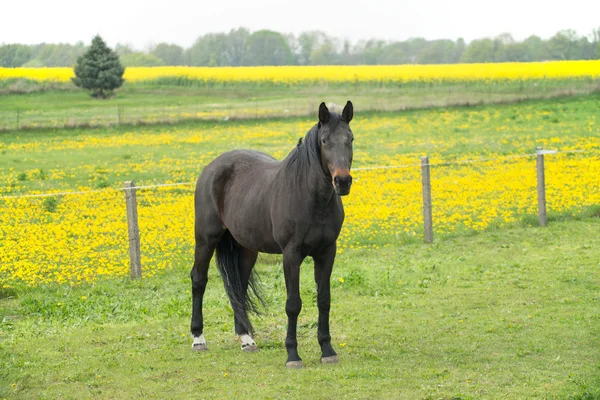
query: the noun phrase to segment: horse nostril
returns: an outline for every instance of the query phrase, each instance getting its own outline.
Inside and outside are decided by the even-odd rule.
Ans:
[[[334,177],[334,184],[335,182],[336,186],[340,186],[344,187],[346,186],[350,186],[352,179],[353,178],[349,175],[344,175],[346,176],[338,176]]]

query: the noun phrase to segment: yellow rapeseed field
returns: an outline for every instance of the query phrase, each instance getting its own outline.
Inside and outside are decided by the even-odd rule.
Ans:
[[[589,61],[563,61],[519,63],[454,64],[450,65],[406,65],[384,66],[304,66],[256,67],[130,67],[126,69],[124,79],[131,82],[155,80],[161,78],[183,78],[211,82],[262,82],[278,84],[297,84],[321,82],[433,82],[456,81],[495,81],[561,79],[577,79],[581,78],[598,79],[600,75],[600,59]],[[74,75],[72,68],[0,68],[0,79],[21,78],[39,81],[55,81],[62,82],[70,80]]]
[[[356,140],[353,191],[344,200],[347,215],[337,251],[343,255],[352,249],[402,245],[403,241],[422,238],[421,180],[419,156],[427,151],[431,158],[434,229],[436,236],[507,226],[537,212],[535,157],[530,155],[537,146],[577,151],[549,155],[546,162],[548,207],[551,212],[579,212],[588,206],[600,204],[600,139],[595,113],[574,115],[583,106],[576,103],[571,106],[538,106],[520,105],[515,107],[433,111],[395,116],[357,117],[353,124]],[[23,170],[13,167],[0,170],[0,258],[0,286],[75,284],[128,273],[127,231],[124,194],[119,188],[124,180],[135,179],[138,185],[158,183],[193,182],[203,166],[221,152],[233,147],[258,148],[282,159],[312,123],[305,121],[270,121],[259,123],[216,124],[202,128],[133,129],[128,132],[28,135],[0,141],[0,152],[16,160],[47,160],[55,154],[62,155],[60,163],[44,171],[39,167]],[[191,264],[193,237],[193,184],[180,186],[137,190],[144,274],[150,276],[173,265]],[[86,193],[35,198],[6,196],[65,191],[82,191]],[[556,109],[567,116],[561,120],[553,120]],[[367,169],[375,166],[399,166],[395,168]]]

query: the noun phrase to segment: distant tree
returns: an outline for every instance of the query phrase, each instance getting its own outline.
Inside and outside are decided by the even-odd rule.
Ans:
[[[461,57],[461,62],[468,63],[478,63],[493,62],[495,57],[495,50],[494,41],[490,39],[481,39],[477,40],[474,40],[467,45]]]
[[[193,66],[220,66],[227,65],[226,61],[227,35],[223,33],[209,33],[198,38],[192,46],[186,53],[187,62]]]
[[[352,51],[352,46],[351,42],[347,39],[345,39],[342,45],[342,49],[339,55],[340,64],[343,65],[351,65],[356,64],[355,58],[356,58]]]
[[[127,44],[117,43],[114,50],[120,57],[129,54],[133,53],[134,51],[131,45]]]
[[[92,96],[98,98],[107,98],[112,96],[115,89],[121,87],[124,81],[123,76],[125,69],[121,64],[118,55],[108,47],[98,34],[92,41],[91,47],[81,56],[78,58],[77,63],[74,69],[75,76],[72,80],[75,86],[90,90]]]
[[[9,68],[14,67],[19,67],[23,65],[33,58],[33,50],[29,46],[18,44],[9,44],[7,45],[0,46],[0,66]]]
[[[464,39],[463,38],[459,38],[456,42],[454,54],[452,59],[453,59],[452,63],[456,63],[460,62],[461,57],[464,52],[466,47],[466,43]]]
[[[382,64],[385,52],[386,44],[383,40],[373,39],[367,40],[369,41],[359,43],[357,47],[362,48],[360,52],[361,54],[360,60],[362,64],[373,65]]]
[[[184,65],[185,62],[184,57],[184,49],[180,46],[174,44],[160,43],[154,47],[150,54],[161,60],[161,64],[171,66],[177,66]]]
[[[410,63],[406,42],[395,41],[387,45],[384,51],[383,58],[383,63],[389,65],[401,64],[405,64]]]
[[[56,67],[67,66],[72,67],[76,62],[78,57],[82,55],[86,50],[85,46],[81,41],[75,45],[61,43],[57,44],[41,44],[37,49],[35,59],[36,64],[46,67]]]
[[[451,40],[441,39],[443,40],[436,40],[428,42],[421,52],[417,55],[416,62],[420,64],[445,64],[457,62],[456,55],[456,44]]]
[[[600,59],[600,27],[598,28],[593,30],[593,41],[595,49],[595,51],[594,58],[599,59]]]
[[[280,33],[268,30],[261,30],[251,34],[248,39],[248,48],[250,61],[250,65],[289,65],[293,63],[293,59],[291,51],[285,37]]]
[[[501,34],[494,38],[477,39],[467,44],[462,37],[455,41],[445,39],[431,40],[420,38],[389,42],[376,39],[365,40],[355,43],[330,36],[321,31],[306,31],[297,36],[264,30],[251,33],[248,29],[241,27],[225,33],[211,33],[200,36],[190,48],[186,49],[174,44],[161,43],[144,52],[137,52],[128,44],[117,44],[114,49],[125,66],[183,65],[204,66],[283,65],[302,65],[411,64],[448,64],[460,62],[523,62],[553,60],[600,59],[600,28],[593,30],[590,35],[580,36],[573,30],[561,30],[548,40],[544,40],[537,36],[531,36],[523,41],[516,41],[509,32]],[[42,44],[22,45],[16,44],[0,45],[0,67],[20,67],[72,66],[86,49],[83,43],[71,44]]]
[[[547,43],[537,36],[533,35],[523,41],[524,50],[526,57],[525,61],[543,61],[551,59],[547,44]]]
[[[311,64],[311,56],[313,51],[329,39],[325,33],[320,31],[307,31],[309,32],[304,32],[298,37],[297,42],[298,46],[297,51],[297,60],[299,65],[307,65]]]
[[[134,52],[120,56],[120,60],[124,67],[148,67],[159,66],[164,65],[163,61],[155,55],[151,53],[150,54],[142,52]]]
[[[248,39],[251,33],[245,28],[241,27],[237,29],[232,29],[226,37],[225,42],[225,60],[226,65],[239,66],[247,65],[249,60],[248,49]]]
[[[334,39],[329,37],[325,37],[322,42],[314,48],[311,54],[310,59],[310,65],[336,65],[340,63],[340,55],[338,51],[339,46]]]
[[[404,41],[407,59],[406,63],[416,63],[416,61],[418,56],[428,44],[428,42],[426,39],[417,37],[418,38],[411,38],[405,42]]]
[[[556,60],[571,60],[580,58],[580,46],[578,42],[579,37],[574,30],[563,30],[558,32],[548,41],[548,45],[550,52],[552,58]]]

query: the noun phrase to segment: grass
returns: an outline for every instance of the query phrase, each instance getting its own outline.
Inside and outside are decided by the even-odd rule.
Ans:
[[[233,320],[216,268],[212,267],[205,301],[206,335],[211,351],[199,354],[191,351],[188,332],[190,303],[189,262],[180,262],[171,270],[141,281],[109,280],[92,285],[45,287],[8,292],[0,302],[0,381],[0,398],[238,398],[387,398],[464,399],[487,398],[551,398],[600,399],[599,295],[600,219],[593,220],[560,222],[544,228],[511,229],[443,240],[430,245],[415,243],[382,250],[358,250],[339,256],[333,274],[332,336],[342,362],[338,365],[320,365],[316,331],[315,293],[310,263],[303,265],[301,289],[304,305],[299,324],[299,348],[307,366],[298,372],[285,370],[285,292],[279,257],[262,257],[257,267],[263,281],[268,306],[262,318],[254,318],[260,352],[251,355],[241,352],[233,334]]]
[[[418,235],[348,231],[354,241],[383,248],[352,248],[350,240],[333,268],[332,342],[342,358],[340,365],[320,365],[316,332],[317,313],[311,263],[303,265],[301,289],[304,307],[299,322],[299,349],[307,367],[299,371],[285,370],[285,291],[280,257],[262,255],[257,266],[265,287],[267,307],[262,317],[254,319],[260,354],[242,354],[233,332],[233,317],[215,267],[211,268],[205,304],[207,353],[192,353],[189,334],[191,237],[169,236],[179,222],[175,207],[154,209],[149,206],[179,198],[152,191],[139,192],[141,223],[158,222],[157,242],[144,242],[144,278],[138,282],[120,277],[100,278],[92,284],[0,287],[0,398],[238,398],[345,398],[502,399],[545,398],[600,399],[599,295],[600,209],[597,204],[557,213],[552,208],[575,183],[558,181],[548,172],[549,228],[535,228],[537,217],[525,213],[510,225],[492,224],[479,234],[466,229],[435,236],[435,244],[424,245]],[[184,124],[90,129],[50,129],[0,134],[0,195],[122,186],[124,180],[133,179],[139,184],[194,180],[203,165],[218,153],[234,148],[255,148],[282,158],[314,122],[314,117],[262,121],[190,122]],[[589,150],[582,159],[596,159],[599,128],[596,116],[600,97],[593,95],[509,105],[403,111],[399,113],[357,112],[353,126],[355,137],[355,167],[418,161],[418,155],[430,154],[433,162],[527,153],[538,147]],[[102,205],[84,196],[75,221],[90,224],[100,219],[99,231],[91,239],[60,224],[71,197],[59,196],[21,202],[17,211],[0,202],[0,216],[10,222],[5,229],[19,233],[19,225],[10,225],[12,214],[23,214],[25,229],[37,228],[32,221],[49,229],[38,237],[22,239],[37,247],[46,237],[59,237],[55,251],[65,251],[55,266],[75,269],[69,251],[93,240],[80,262],[88,271],[98,267],[85,258],[111,250],[95,239],[110,235],[116,214],[104,220]],[[0,260],[15,242],[1,230]],[[143,221],[151,209],[161,213],[154,221]],[[453,166],[439,166],[433,174],[452,172]],[[17,255],[20,263],[37,255],[24,252]],[[126,257],[125,250],[108,263],[120,263]],[[175,242],[177,251],[161,247],[165,242]],[[454,184],[440,181],[435,193]],[[160,262],[169,262],[169,269],[152,268]],[[549,156],[546,166],[552,171],[553,158]]]
[[[421,83],[399,84],[394,85],[382,83],[305,85],[293,87],[250,84],[224,85],[200,85],[180,86],[155,83],[126,83],[114,99],[106,100],[92,99],[85,91],[76,90],[69,84],[58,85],[64,90],[53,90],[32,91],[19,94],[1,94],[1,81],[0,89],[0,130],[25,129],[51,127],[76,127],[172,123],[188,120],[258,119],[310,115],[323,99],[342,105],[351,97],[357,105],[356,112],[403,110],[458,105],[490,104],[590,93],[598,90],[598,82],[582,80],[532,81],[487,84],[482,82],[425,84]]]

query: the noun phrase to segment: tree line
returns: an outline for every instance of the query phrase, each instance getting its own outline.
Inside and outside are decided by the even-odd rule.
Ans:
[[[124,66],[248,66],[271,65],[382,65],[409,64],[438,64],[496,62],[521,62],[555,60],[579,60],[600,59],[600,27],[587,36],[583,36],[572,30],[561,30],[547,40],[533,35],[522,41],[515,40],[511,34],[505,33],[493,38],[477,39],[467,43],[463,39],[451,40],[447,39],[429,40],[422,38],[412,38],[406,41],[362,40],[355,43],[330,36],[320,31],[310,31],[295,35],[266,30],[252,32],[244,28],[238,28],[226,33],[209,33],[198,37],[192,46],[187,49],[175,44],[161,43],[154,45],[147,51],[137,51],[125,44],[116,44],[115,50]],[[71,67],[88,48],[82,41],[75,44],[39,44],[35,45],[9,44],[0,45],[0,67]]]

